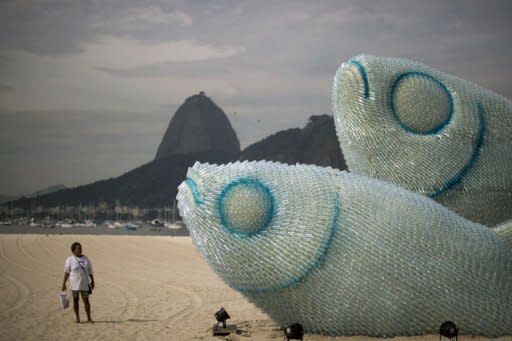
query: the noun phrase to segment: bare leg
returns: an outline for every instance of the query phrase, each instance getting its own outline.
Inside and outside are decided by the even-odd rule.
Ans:
[[[94,322],[91,318],[91,311],[90,302],[88,297],[83,297],[82,295],[82,297],[84,304],[85,309],[87,316],[87,322],[91,323],[95,323]]]
[[[76,317],[76,318],[75,322],[80,323],[79,310],[79,298],[78,296],[74,297],[73,295],[73,307]]]

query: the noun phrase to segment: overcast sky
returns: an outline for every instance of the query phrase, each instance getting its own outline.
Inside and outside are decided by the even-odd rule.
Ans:
[[[360,53],[413,59],[489,88],[512,99],[512,1],[181,1],[87,0],[39,1],[2,1],[0,5],[0,194],[26,194],[56,183],[75,186],[119,175],[152,160],[173,114],[188,96],[203,91],[227,113],[243,147],[279,130],[303,126],[311,114],[331,113],[331,83],[335,72],[342,62]]]

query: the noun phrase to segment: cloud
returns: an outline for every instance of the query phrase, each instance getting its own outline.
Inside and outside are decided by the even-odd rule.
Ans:
[[[237,92],[226,80],[215,77],[198,80],[189,78],[185,75],[179,76],[160,75],[156,74],[150,77],[125,79],[106,73],[96,65],[113,67],[117,70],[154,63],[162,59],[177,64],[181,59],[203,60],[209,58],[226,58],[242,49],[231,47],[212,48],[188,42],[172,42],[164,44],[145,46],[129,40],[117,39],[105,39],[100,43],[84,46],[84,52],[76,55],[48,56],[41,56],[21,51],[3,51],[5,64],[10,66],[4,70],[3,78],[19,91],[9,94],[2,94],[2,109],[23,110],[60,109],[64,108],[94,110],[110,110],[149,111],[168,103],[179,103],[187,97],[204,89],[215,95],[232,95]],[[26,94],[30,94],[29,101]]]
[[[11,87],[7,85],[0,83],[0,93],[4,92],[2,93],[11,92],[15,90]]]
[[[185,40],[146,44],[132,39],[123,39],[110,36],[101,36],[96,41],[82,45],[83,53],[76,57],[84,64],[93,67],[121,69],[127,69],[165,62],[169,63],[201,61],[230,57],[238,55],[244,52],[244,48],[235,46],[215,46],[202,44],[192,41]]]
[[[116,30],[137,30],[144,29],[150,26],[169,24],[177,24],[183,26],[190,26],[193,22],[192,17],[184,11],[173,10],[167,12],[162,10],[161,6],[153,5],[145,7],[135,7],[122,9],[119,11],[111,13],[107,16],[102,16],[98,15],[94,17],[89,25],[89,27],[96,29],[104,29],[113,28]]]
[[[50,1],[0,1],[0,39],[3,48],[26,51],[36,54],[50,56],[80,53],[85,42],[95,42],[101,36],[114,36],[147,41],[186,40],[182,37],[174,38],[165,33],[181,27],[188,28],[194,23],[192,17],[184,11],[173,9],[167,10],[165,1],[162,6],[157,4],[141,5],[135,1],[126,0],[121,2],[115,1],[77,1],[54,0]],[[164,32],[158,35],[154,32]]]
[[[1,1],[0,6],[0,38],[2,48],[22,50],[45,55],[57,55],[65,53],[80,53],[79,45],[90,37],[87,27],[88,15],[90,8],[87,1],[64,1],[60,2],[40,1],[36,2],[30,1]]]

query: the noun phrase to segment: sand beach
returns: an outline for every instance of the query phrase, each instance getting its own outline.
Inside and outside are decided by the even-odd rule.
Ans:
[[[0,340],[241,340],[283,340],[283,332],[266,315],[225,284],[212,272],[196,250],[189,237],[153,236],[26,234],[0,234],[0,323],[1,327]],[[75,241],[82,243],[84,252],[92,261],[95,269],[96,287],[91,298],[93,324],[75,324],[72,308],[63,310],[59,306],[58,297],[63,276],[64,259],[70,254],[69,246]],[[222,305],[232,317],[227,323],[237,325],[239,332],[225,337],[213,337],[211,328],[215,322],[213,315]],[[380,340],[367,337],[334,337],[306,334],[304,340]],[[438,335],[412,337],[399,337],[386,340],[440,340]],[[460,336],[458,340],[490,340],[484,337]],[[81,318],[85,321],[85,313],[81,304]],[[493,340],[512,340],[511,336]]]

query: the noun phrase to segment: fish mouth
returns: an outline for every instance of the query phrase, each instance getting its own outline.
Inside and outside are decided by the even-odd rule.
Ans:
[[[192,216],[194,211],[202,202],[197,186],[193,180],[188,178],[178,186],[178,192],[176,197],[177,201],[177,206],[180,215],[183,219],[188,228],[190,224],[187,224],[187,220]]]
[[[197,185],[193,178],[187,176],[186,180],[182,183],[184,184],[188,187],[193,196],[194,202],[197,204],[195,205],[199,205],[203,204],[203,200],[201,194]]]
[[[178,204],[183,208],[189,207],[190,208],[204,204],[203,192],[202,194],[200,183],[201,184],[200,178],[196,171],[195,171],[193,167],[188,169],[185,180],[178,186],[178,195],[177,193]],[[181,208],[180,211],[181,214]]]
[[[368,78],[368,74],[364,65],[358,59],[352,59],[343,63],[335,76],[333,89],[334,93],[333,99],[341,95],[340,90],[342,93],[345,88],[345,94],[348,90],[353,96],[353,92],[356,92],[365,99],[370,99],[370,87]]]
[[[360,76],[363,83],[364,89],[364,98],[367,99],[369,98],[369,93],[370,91],[369,84],[367,76],[367,73],[365,68],[360,61],[356,60],[352,60],[348,62],[350,66],[356,66],[356,68]]]
[[[188,168],[185,179],[178,187],[178,192],[176,197],[177,201],[177,206],[179,213],[192,236],[197,225],[196,225],[195,221],[199,213],[200,215],[201,206],[204,206],[206,195],[205,189],[203,185],[203,178],[197,169],[200,163],[196,162],[193,166]]]

